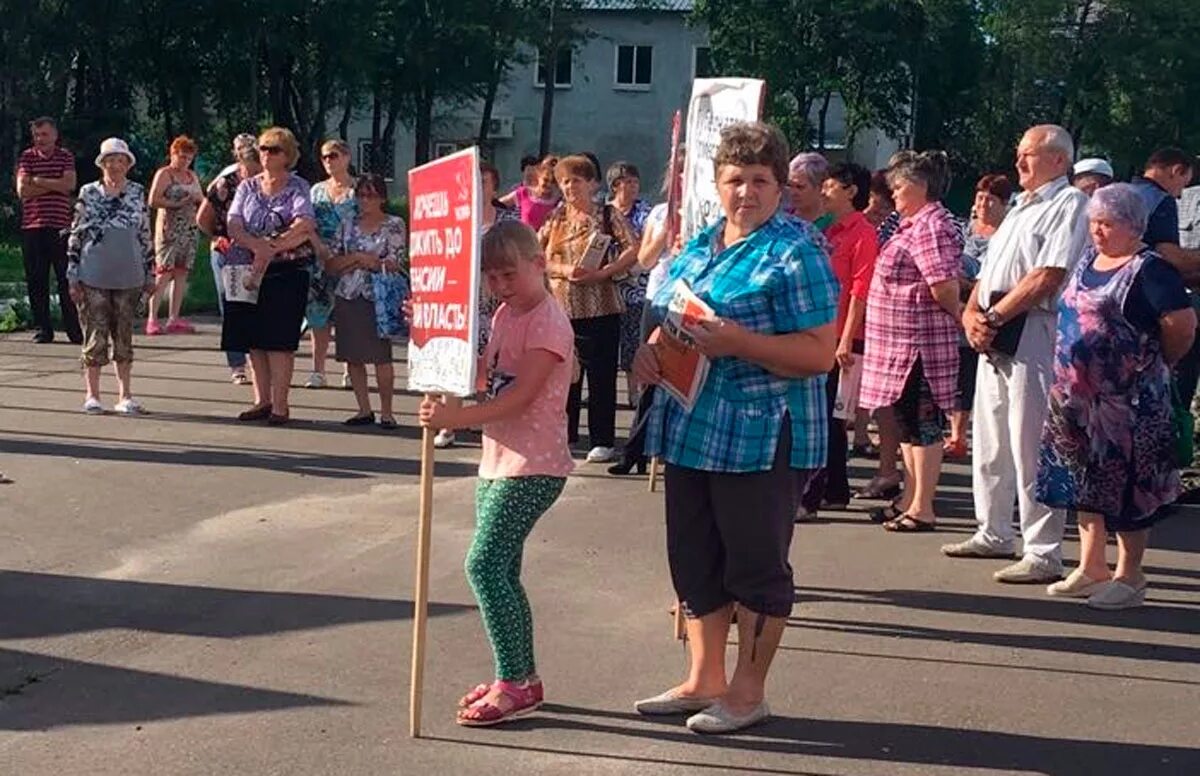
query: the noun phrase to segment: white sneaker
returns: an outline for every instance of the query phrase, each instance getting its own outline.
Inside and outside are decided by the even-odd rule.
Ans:
[[[1062,579],[1062,565],[1031,555],[1027,555],[1020,560],[994,573],[992,578],[997,582],[1013,584],[1052,583]]]
[[[87,414],[94,415],[104,414],[105,410],[99,399],[92,397],[88,397],[83,404],[82,411]]]
[[[454,445],[456,439],[454,431],[443,429],[437,433],[434,439],[434,444],[435,448],[442,449],[448,448]]]
[[[250,380],[244,368],[241,368],[232,370],[231,375],[231,382],[235,385],[246,385],[250,384]]]
[[[1103,610],[1122,610],[1142,606],[1145,600],[1146,586],[1144,582],[1140,588],[1135,588],[1124,582],[1113,579],[1088,598],[1087,605],[1091,608]]]
[[[962,558],[996,558],[1011,559],[1015,557],[1012,546],[1004,546],[996,547],[989,544],[977,534],[964,541],[942,545],[940,549],[941,553],[949,557]]]
[[[1109,584],[1110,579],[1094,579],[1086,575],[1080,568],[1076,568],[1063,580],[1053,583],[1047,587],[1047,594],[1054,597],[1085,598],[1089,597]]]
[[[129,416],[145,414],[145,409],[135,398],[131,397],[117,403],[114,407],[114,411],[120,414]]]
[[[352,389],[353,385],[348,371],[344,371],[342,376],[341,385],[342,388],[348,390]]]
[[[610,462],[616,459],[616,452],[614,447],[595,446],[587,453],[586,460],[589,463],[605,463]]]
[[[326,387],[326,379],[323,373],[316,372],[312,372],[304,383],[303,387],[307,389],[321,389]]]

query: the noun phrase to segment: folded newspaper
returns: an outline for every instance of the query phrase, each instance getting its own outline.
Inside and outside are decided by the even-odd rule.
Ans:
[[[707,376],[710,364],[709,359],[695,348],[695,340],[690,332],[698,328],[701,321],[717,319],[714,311],[693,292],[684,280],[677,280],[672,287],[672,295],[664,321],[651,338],[659,364],[662,377],[660,385],[687,409],[692,408]]]

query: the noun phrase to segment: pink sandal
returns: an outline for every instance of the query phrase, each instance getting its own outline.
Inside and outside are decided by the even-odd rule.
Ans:
[[[485,697],[491,689],[491,685],[487,684],[480,684],[469,690],[459,701],[458,706],[461,709],[465,709]]]
[[[506,711],[482,699],[487,693],[479,697],[465,708],[460,709],[455,720],[459,725],[477,727],[492,726],[525,716],[537,710],[543,704],[544,692],[541,682],[531,683],[520,683],[508,681],[497,681],[487,690],[498,689],[513,702],[514,706]],[[481,684],[465,696],[464,700],[480,688]]]

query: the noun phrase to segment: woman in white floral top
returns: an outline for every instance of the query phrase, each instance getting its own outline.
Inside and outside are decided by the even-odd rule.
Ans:
[[[388,194],[386,181],[379,175],[365,175],[356,182],[355,192],[358,208],[358,217],[342,222],[334,242],[338,255],[328,260],[327,269],[338,278],[334,293],[334,314],[337,321],[336,356],[338,361],[346,363],[359,412],[344,422],[348,426],[370,425],[376,421],[371,407],[366,365],[373,364],[380,398],[380,426],[389,429],[397,427],[393,412],[394,378],[391,340],[380,336],[376,314],[374,284],[378,273],[407,273],[406,224],[402,218],[388,214],[383,210]]]

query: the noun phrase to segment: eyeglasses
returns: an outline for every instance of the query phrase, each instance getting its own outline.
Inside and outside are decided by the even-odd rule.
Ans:
[[[259,153],[267,154],[271,155],[284,153],[282,147],[275,145],[259,145],[258,148]]]
[[[324,161],[330,161],[340,157],[341,154],[337,152],[333,152],[329,153],[321,154],[320,158]]]

